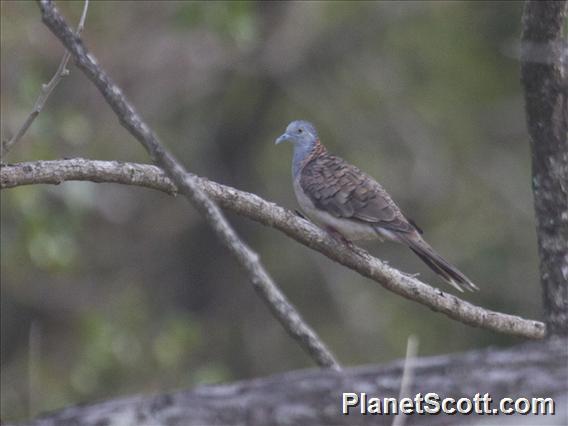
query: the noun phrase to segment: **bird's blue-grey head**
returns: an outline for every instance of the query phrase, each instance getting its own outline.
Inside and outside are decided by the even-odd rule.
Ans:
[[[319,141],[319,137],[314,126],[309,122],[301,120],[297,120],[290,123],[283,134],[276,139],[275,144],[279,144],[283,142],[290,142],[294,145],[294,150],[292,168],[293,175],[296,176],[300,169],[303,161],[311,152]]]
[[[295,146],[300,145],[307,145],[315,143],[318,139],[317,131],[311,123],[301,120],[293,121],[287,126],[285,133],[276,139],[275,144],[279,144],[283,142],[292,142]]]

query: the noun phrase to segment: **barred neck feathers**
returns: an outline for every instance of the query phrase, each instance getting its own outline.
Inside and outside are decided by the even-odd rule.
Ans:
[[[293,177],[296,178],[305,165],[311,161],[315,158],[327,152],[325,146],[317,139],[309,143],[303,144],[296,144],[294,147],[293,157],[292,168]]]

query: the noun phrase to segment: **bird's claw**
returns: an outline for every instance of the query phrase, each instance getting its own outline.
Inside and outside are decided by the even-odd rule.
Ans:
[[[348,239],[342,234],[336,230],[332,228],[328,227],[326,229],[331,236],[336,240],[343,244],[344,245],[356,254],[362,257],[364,257],[363,256],[359,250],[359,249],[352,241]]]

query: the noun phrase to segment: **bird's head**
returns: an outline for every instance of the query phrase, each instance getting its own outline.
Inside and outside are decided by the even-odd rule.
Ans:
[[[316,129],[311,123],[301,120],[290,122],[284,133],[276,139],[275,144],[279,144],[283,142],[291,142],[295,147],[302,148],[307,148],[313,146],[319,139]]]

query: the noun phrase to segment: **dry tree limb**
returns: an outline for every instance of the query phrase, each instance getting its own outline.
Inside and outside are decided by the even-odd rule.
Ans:
[[[541,322],[492,311],[474,305],[455,296],[432,287],[391,267],[357,246],[355,251],[343,245],[338,245],[335,240],[322,230],[308,221],[299,217],[293,212],[283,208],[256,195],[214,182],[204,178],[191,175],[203,191],[222,208],[256,221],[264,225],[274,227],[297,241],[323,254],[329,258],[371,279],[389,290],[410,300],[417,302],[460,322],[501,333],[532,339],[542,339],[545,334],[545,325]],[[0,188],[3,189],[32,184],[57,184],[71,180],[115,183],[140,186],[158,190],[171,194],[177,193],[176,186],[170,181],[162,170],[156,166],[112,161],[101,161],[81,159],[41,161],[5,165],[0,170]]]
[[[343,393],[366,393],[368,397],[397,398],[405,360],[401,359],[384,365],[370,365],[344,369],[342,374],[323,369],[294,371],[252,380],[197,387],[193,389],[149,395],[135,395],[89,404],[68,407],[25,423],[28,426],[135,426],[195,426],[212,425],[283,426],[326,425],[391,426],[396,414],[361,414],[361,406],[349,407],[349,415],[342,414]],[[489,425],[511,426],[566,425],[568,418],[568,349],[568,340],[552,338],[541,342],[528,342],[508,348],[485,348],[457,354],[444,354],[432,357],[419,357],[414,360],[412,395],[434,392],[442,398],[472,398],[477,393],[492,397],[491,409],[497,408],[500,398],[540,398],[539,408],[551,407],[544,399],[555,400],[555,415],[529,414],[524,415],[460,414],[424,414],[404,415],[408,426],[434,425],[438,426]]]

